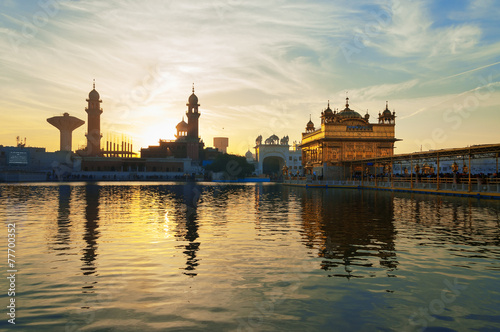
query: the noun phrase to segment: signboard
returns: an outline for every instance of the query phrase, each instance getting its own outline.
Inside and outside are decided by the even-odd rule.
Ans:
[[[11,165],[27,165],[28,163],[28,152],[24,151],[10,151],[8,155],[8,164]]]

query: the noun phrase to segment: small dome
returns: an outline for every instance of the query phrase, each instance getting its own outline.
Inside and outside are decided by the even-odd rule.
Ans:
[[[193,106],[197,106],[198,102],[198,97],[193,93],[195,92],[194,87],[194,82],[192,88],[192,93],[189,98],[188,101],[189,104],[187,105]]]
[[[386,100],[386,109],[383,111],[382,116],[391,116],[392,114],[390,110],[388,108],[388,103]]]
[[[328,102],[328,106],[326,110],[325,109],[324,114],[325,116],[329,116],[333,115],[333,111],[330,109],[329,100]]]
[[[246,158],[249,159],[253,159],[253,153],[252,155],[251,151],[248,150],[245,155]]]
[[[307,124],[307,128],[314,128],[314,123],[310,120]]]
[[[328,107],[324,112],[325,117],[326,116],[330,116],[333,115],[333,111]]]
[[[89,94],[89,99],[92,100],[98,100],[100,99],[100,95],[99,94],[95,89],[95,87]]]
[[[176,129],[180,131],[187,131],[188,129],[188,125],[184,120],[184,119],[176,125]]]
[[[188,100],[190,105],[194,105],[193,106],[198,104],[198,98],[194,93],[194,91],[190,97],[189,96],[189,100]]]

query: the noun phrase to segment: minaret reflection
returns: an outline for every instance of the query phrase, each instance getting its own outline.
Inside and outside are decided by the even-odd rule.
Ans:
[[[72,189],[70,185],[60,185],[59,188],[59,202],[57,220],[56,248],[53,250],[68,250],[70,241],[70,205]]]
[[[100,186],[90,184],[85,187],[85,197],[86,201],[85,216],[86,221],[84,227],[84,231],[83,238],[87,246],[83,250],[83,254],[81,259],[83,263],[82,270],[84,275],[95,274],[95,262],[97,255],[96,251],[97,249],[97,242],[99,235],[99,226],[98,222],[99,218],[99,210]]]
[[[197,266],[199,265],[199,260],[196,255],[201,243],[196,241],[199,237],[198,230],[199,227],[197,219],[197,209],[199,200],[201,193],[199,188],[192,184],[188,184],[182,187],[183,191],[183,202],[186,207],[185,212],[185,229],[182,237],[189,242],[187,245],[179,247],[186,249],[182,252],[187,256],[187,260],[184,274],[193,277],[197,275],[195,271]]]
[[[371,267],[378,261],[379,265],[391,270],[396,268],[398,264],[394,242],[396,234],[394,223],[394,209],[391,195],[383,194],[373,191],[341,190],[314,190],[296,189],[302,190],[303,238],[305,245],[309,248],[318,250],[318,257],[324,258],[321,264],[322,269],[335,272],[330,277],[363,277],[372,272],[362,268]]]

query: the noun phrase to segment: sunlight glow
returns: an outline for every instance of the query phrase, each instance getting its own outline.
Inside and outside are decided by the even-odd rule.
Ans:
[[[1,14],[0,29],[8,38],[0,38],[0,64],[3,98],[0,108],[0,145],[12,145],[16,136],[27,137],[29,146],[46,147],[47,151],[58,150],[59,134],[45,119],[65,112],[86,121],[85,100],[96,78],[96,89],[103,101],[102,131],[126,134],[134,138],[134,150],[157,144],[159,139],[175,139],[175,125],[181,121],[193,82],[201,105],[200,134],[206,145],[211,146],[212,137],[225,136],[230,138],[229,151],[243,155],[258,135],[289,136],[291,142],[300,141],[310,113],[314,124],[320,123],[320,115],[329,99],[333,109],[343,109],[347,89],[353,110],[364,113],[368,110],[372,120],[383,109],[386,99],[396,112],[396,137],[403,140],[396,143],[398,153],[418,151],[422,139],[431,139],[434,131],[445,131],[444,140],[433,140],[436,149],[498,142],[497,124],[500,119],[500,91],[496,85],[500,80],[499,36],[497,14],[500,3],[468,0],[444,5],[437,2],[386,1],[368,6],[366,1],[345,3],[299,1],[291,5],[274,5],[267,1],[257,0],[250,7],[243,2],[232,1],[222,6],[192,4],[188,2],[127,2],[87,0],[84,7],[67,1],[43,24],[28,34],[25,27],[43,10],[37,2],[27,5],[22,2],[0,1]],[[474,96],[478,102],[473,116],[446,113],[466,106]],[[83,142],[86,124],[74,132],[74,150]],[[464,93],[474,94],[468,99],[461,98]]]

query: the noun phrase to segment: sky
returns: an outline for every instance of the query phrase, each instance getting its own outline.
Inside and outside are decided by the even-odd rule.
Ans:
[[[200,105],[200,135],[206,146],[213,146],[213,137],[229,137],[228,153],[243,154],[254,147],[256,136],[288,135],[291,142],[299,142],[310,117],[318,128],[320,114],[329,101],[332,108],[344,109],[346,94],[351,108],[362,114],[369,113],[373,123],[388,101],[389,109],[396,113],[396,153],[494,143],[500,143],[500,2],[492,0],[407,1],[403,0],[337,1],[265,0],[143,1],[49,0],[27,1],[0,0],[0,145],[16,145],[16,136],[26,137],[28,146],[44,147],[49,151],[59,150],[59,132],[45,120],[66,112],[87,122],[86,101],[94,80],[102,101],[101,129],[104,142],[110,135],[132,139],[134,150],[157,144],[159,139],[174,139],[175,127],[185,114],[193,82]],[[73,149],[85,146],[86,124],[73,132]]]

